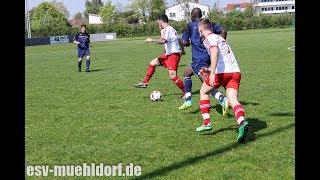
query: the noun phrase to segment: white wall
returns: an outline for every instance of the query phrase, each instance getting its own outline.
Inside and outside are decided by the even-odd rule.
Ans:
[[[188,13],[187,17],[185,17],[185,13],[184,10],[187,4],[183,3],[181,4],[180,4],[170,7],[166,9],[166,15],[168,16],[169,20],[180,21],[185,20],[186,18],[190,18],[190,14],[192,10],[192,9],[197,7],[201,9],[203,12],[203,17],[208,17],[209,10],[209,6],[203,5],[196,3],[188,3]],[[171,16],[174,15],[176,16]]]
[[[89,14],[89,24],[102,24],[102,21],[100,16],[99,15]]]

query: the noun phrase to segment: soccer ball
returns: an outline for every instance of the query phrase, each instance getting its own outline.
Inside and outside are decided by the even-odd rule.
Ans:
[[[161,93],[158,91],[153,91],[150,95],[150,99],[155,102],[156,101],[160,101],[161,97]]]

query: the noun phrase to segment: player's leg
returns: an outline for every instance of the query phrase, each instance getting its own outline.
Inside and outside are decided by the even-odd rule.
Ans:
[[[212,87],[208,85],[204,82],[203,81],[200,91],[200,103],[199,101],[200,111],[201,113],[203,118],[203,122],[201,126],[197,128],[196,129],[197,132],[203,132],[201,131],[211,130],[212,128],[211,120],[210,115],[210,109],[211,107],[210,102],[210,98],[209,94],[210,94],[213,87]]]
[[[240,73],[234,73],[232,79],[227,83],[226,92],[227,97],[230,103],[234,113],[235,119],[237,122],[239,126],[239,131],[237,139],[237,142],[243,142],[245,139],[250,126],[248,122],[245,119],[245,115],[244,106],[242,106],[238,100],[238,92],[241,75]]]
[[[91,61],[90,56],[90,51],[88,48],[86,51],[85,49],[86,61],[86,72],[90,72],[90,65]]]
[[[169,76],[176,86],[182,91],[183,95],[185,94],[184,88],[185,89],[183,81],[177,76],[177,72],[178,71],[174,70],[169,69],[168,72]]]
[[[227,112],[229,105],[228,98],[222,94],[222,93],[217,90],[219,89],[213,89],[211,93],[211,94],[219,103],[222,107],[222,115],[225,116]],[[204,72],[203,68],[207,68],[210,66],[206,66],[208,67],[201,68],[200,72],[198,76],[201,81],[203,82],[204,75],[205,76],[207,75],[205,74],[210,72]],[[216,81],[218,81],[217,77],[216,76]],[[205,65],[207,65],[206,63]]]
[[[171,79],[182,92],[183,93],[181,97],[183,97],[185,93],[184,88],[184,84],[182,80],[177,76],[177,72],[180,59],[181,55],[180,53],[174,53],[169,55],[164,59],[162,59],[161,64],[162,62],[163,66],[167,68],[169,76]]]
[[[191,80],[192,75],[194,75],[193,71],[191,66],[190,66],[186,68],[184,72],[184,83],[185,89],[184,87],[185,93],[185,101],[182,106],[179,107],[180,110],[184,110],[189,108],[190,106],[191,108],[192,102],[191,92],[192,88],[192,78]]]
[[[78,48],[78,61],[77,59],[78,65],[78,71],[81,72],[82,60],[84,56],[84,51],[82,49]]]
[[[155,71],[156,66],[162,65],[161,64],[159,60],[159,58],[154,58],[156,59],[151,60],[148,66],[148,68],[145,76],[143,81],[133,85],[136,87],[141,88],[146,88],[149,82]]]

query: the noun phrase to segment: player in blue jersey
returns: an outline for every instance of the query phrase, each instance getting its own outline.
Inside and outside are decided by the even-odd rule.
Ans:
[[[202,42],[202,38],[201,38],[198,30],[198,26],[199,20],[202,16],[201,8],[194,8],[191,13],[191,22],[187,24],[187,26],[182,36],[182,41],[183,45],[188,46],[191,44],[192,56],[192,61],[190,66],[186,68],[184,72],[185,96],[185,101],[183,105],[178,108],[181,110],[188,109],[192,104],[191,94],[192,84],[191,76],[196,75],[203,81],[202,77],[200,76],[200,72],[205,68],[210,67],[210,56]],[[226,115],[226,111],[228,107],[228,101],[226,97],[222,95],[219,91],[215,90],[211,93],[219,102],[222,106],[223,114],[224,117]],[[225,40],[227,35],[226,29],[225,31],[222,26],[216,23],[213,23],[213,32],[216,34],[220,34]]]
[[[82,62],[83,57],[86,56],[86,72],[90,72],[90,36],[87,32],[86,29],[86,25],[82,24],[84,25],[81,25],[80,32],[76,34],[73,40],[74,43],[77,44],[78,56],[78,71],[81,72],[81,68]]]

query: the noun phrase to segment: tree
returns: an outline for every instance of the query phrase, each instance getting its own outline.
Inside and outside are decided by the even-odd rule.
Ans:
[[[78,20],[82,20],[83,18],[83,14],[80,12],[79,12],[74,15],[74,19]]]
[[[150,5],[150,15],[149,19],[152,21],[156,20],[158,16],[165,13],[166,5],[164,0],[151,0]]]
[[[85,5],[85,9],[84,14],[85,18],[89,19],[88,18],[89,14],[98,14],[100,13],[100,9],[103,5],[103,4],[102,0],[90,0],[92,1],[86,0]]]
[[[185,16],[185,20],[187,20],[191,17],[189,17],[189,13],[191,10],[189,6],[189,2],[192,2],[192,0],[176,0],[177,3],[180,4],[181,7],[184,12]]]
[[[109,23],[114,22],[115,18],[116,10],[115,4],[114,6],[111,1],[109,1],[102,7],[101,8],[100,13],[103,23]]]
[[[51,3],[63,14],[67,17],[65,18],[68,18],[70,14],[69,13],[68,9],[66,7],[63,3],[64,2],[58,2],[55,0],[53,0]]]
[[[130,10],[137,12],[141,15],[144,22],[148,21],[147,20],[147,15],[150,15],[150,0],[130,0],[131,2],[130,6]]]
[[[40,4],[35,8],[33,10],[31,18],[32,29],[34,30],[46,32],[49,34],[46,35],[54,35],[49,33],[53,32],[55,33],[53,34],[64,34],[68,33],[69,27],[71,26],[68,22],[66,17],[65,14],[61,13],[52,3],[48,2],[44,2]]]

